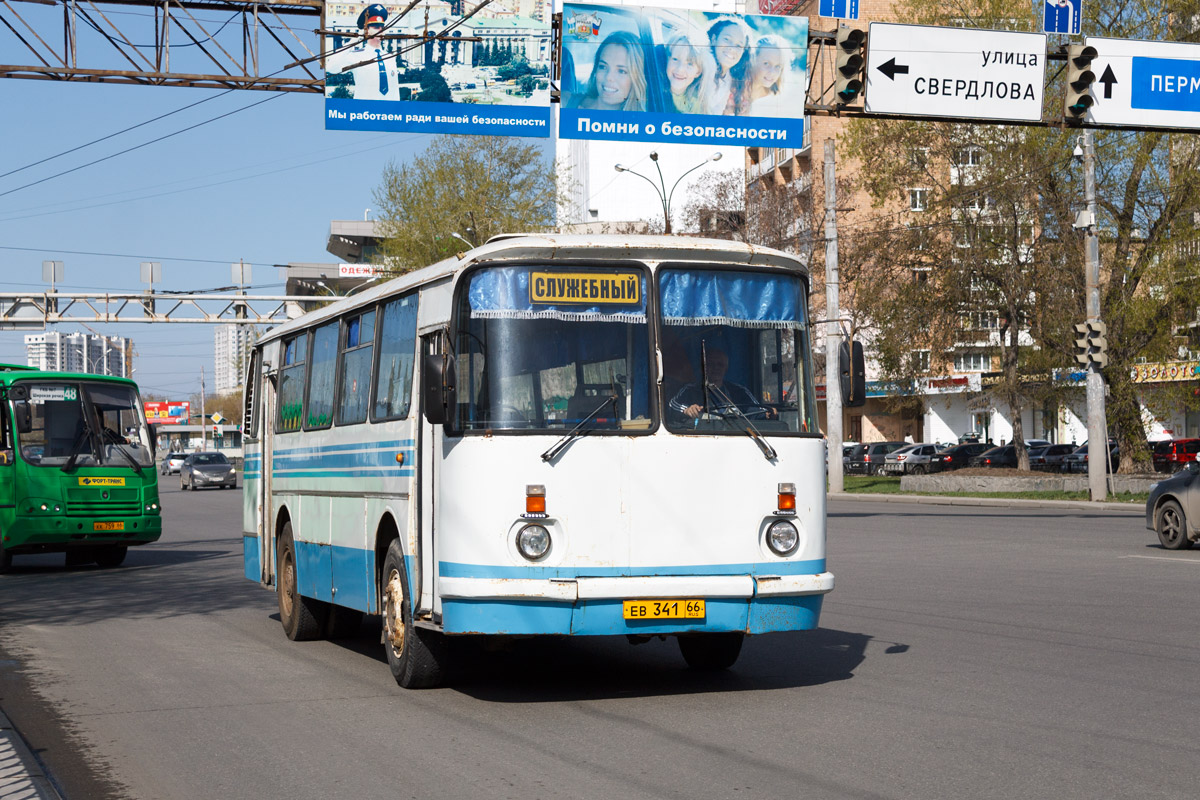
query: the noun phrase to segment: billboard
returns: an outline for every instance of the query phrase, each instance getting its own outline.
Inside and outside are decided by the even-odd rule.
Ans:
[[[162,425],[181,425],[188,424],[190,413],[190,401],[179,402],[173,401],[146,401],[144,406],[147,422]]]
[[[808,21],[805,17],[721,14],[701,11],[566,3],[564,7],[561,65],[561,103],[559,133],[562,138],[717,144],[739,146],[802,147],[807,77]]]
[[[342,3],[326,5],[326,29],[334,33],[325,37],[326,129],[346,130],[505,135],[548,137],[550,133],[551,30],[549,24],[515,14],[515,0],[496,0],[484,12],[465,20],[468,9],[461,3],[390,4]]]

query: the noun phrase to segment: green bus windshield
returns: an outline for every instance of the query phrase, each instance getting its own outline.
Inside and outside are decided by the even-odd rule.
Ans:
[[[141,410],[136,390],[128,385],[89,381],[69,382],[57,381],[22,381],[19,385],[27,390],[27,397],[14,401],[20,457],[31,465],[63,468],[69,465],[141,468],[153,465],[151,438]]]

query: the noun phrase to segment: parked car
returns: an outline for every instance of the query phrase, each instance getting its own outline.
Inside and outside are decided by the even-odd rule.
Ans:
[[[904,441],[887,441],[860,444],[851,453],[849,459],[845,464],[847,474],[884,475],[884,459],[885,455],[907,445]]]
[[[165,457],[160,468],[160,475],[178,474],[187,454],[180,452],[172,452]]]
[[[1086,442],[1073,452],[1064,457],[1062,464],[1063,471],[1068,473],[1081,472],[1087,472],[1089,459],[1088,448],[1088,443]],[[1109,439],[1109,472],[1114,471],[1119,461],[1119,452],[1115,440]]]
[[[1155,472],[1174,473],[1184,468],[1186,464],[1197,460],[1197,456],[1200,452],[1200,439],[1194,438],[1178,438],[1155,443],[1152,455],[1153,464]]]
[[[913,474],[918,475],[924,474],[929,471],[930,462],[937,451],[937,445],[933,443],[915,443],[886,454],[884,458],[884,470],[886,474],[893,475]]]
[[[1003,467],[1016,468],[1017,464],[1015,448],[1012,444],[1003,446],[995,446],[974,457],[970,458],[968,463],[970,467],[998,468]]]
[[[219,486],[223,488],[236,488],[236,471],[234,465],[228,461],[224,454],[217,452],[201,452],[188,455],[180,468],[180,488],[184,490],[205,487]]]
[[[977,442],[969,442],[951,446],[936,453],[930,463],[930,471],[935,472],[955,470],[965,467],[972,457],[991,449],[989,444]]]
[[[1077,448],[1070,444],[1054,444],[1030,450],[1030,467],[1032,470],[1061,472],[1064,458]]]
[[[1146,527],[1156,532],[1162,546],[1167,549],[1176,550],[1189,549],[1200,537],[1200,461],[1185,462],[1183,467],[1171,477],[1152,485],[1146,506]]]

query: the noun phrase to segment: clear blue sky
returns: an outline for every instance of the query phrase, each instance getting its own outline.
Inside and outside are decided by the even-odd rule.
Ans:
[[[270,264],[337,261],[324,250],[331,219],[362,219],[366,209],[374,209],[372,193],[389,158],[403,162],[429,144],[428,135],[325,132],[321,95],[238,90],[102,143],[0,179],[0,212],[0,291],[43,291],[41,261],[63,260],[66,278],[59,291],[140,290],[140,261],[161,261],[164,290],[196,290],[229,285],[231,263],[243,258],[252,265],[256,293],[283,293],[280,273]],[[0,81],[0,175],[219,93],[208,89],[127,86],[10,79]],[[136,378],[146,392],[185,398],[199,389],[200,366],[212,370],[213,325],[101,324],[97,331],[134,338]],[[18,187],[171,133],[235,109],[269,99],[262,105],[26,189]],[[25,363],[24,331],[0,331],[0,362]],[[76,325],[61,325],[64,333],[81,329]]]

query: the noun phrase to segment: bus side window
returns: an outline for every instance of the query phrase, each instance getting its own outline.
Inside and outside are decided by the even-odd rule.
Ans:
[[[280,373],[278,396],[278,410],[276,424],[276,432],[291,432],[299,430],[302,417],[304,386],[306,377],[307,333],[302,333],[285,342],[283,364]]]
[[[256,348],[251,351],[244,384],[242,431],[245,439],[257,439],[259,417],[257,400],[260,377],[261,349]]]
[[[375,376],[371,418],[376,421],[407,418],[410,408],[416,351],[417,297],[415,293],[390,302],[383,306],[379,328],[379,354]]]
[[[340,324],[335,321],[319,327],[313,332],[307,391],[304,414],[304,426],[305,430],[327,428],[332,424],[334,403],[335,378]]]
[[[341,425],[366,422],[368,412],[368,401],[375,336],[374,332],[376,312],[372,310],[365,313],[352,315],[343,320],[342,350],[339,357],[336,424]]]

